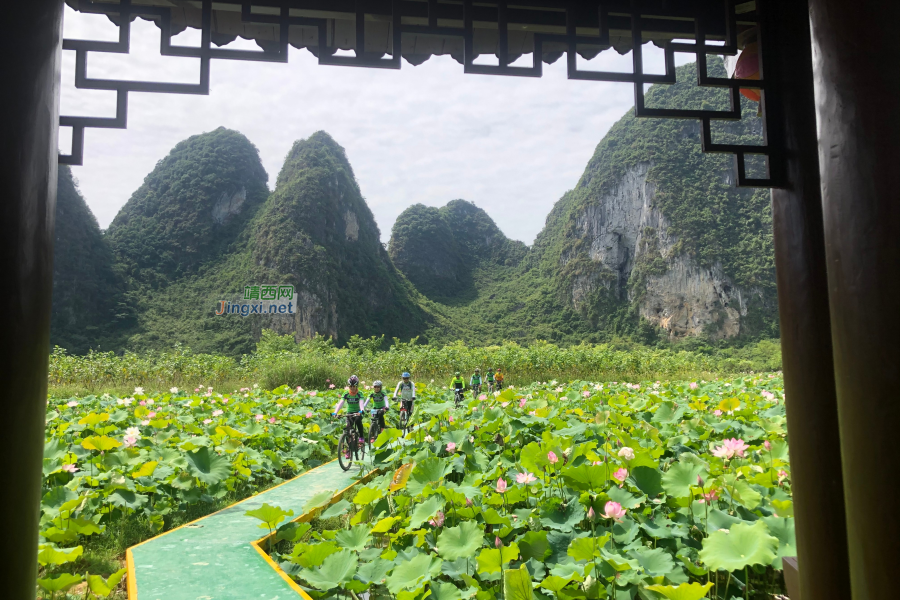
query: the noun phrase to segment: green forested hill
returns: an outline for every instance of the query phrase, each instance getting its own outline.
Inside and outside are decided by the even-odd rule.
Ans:
[[[126,299],[123,281],[114,270],[114,258],[108,242],[103,236],[96,219],[78,190],[69,166],[60,166],[58,170],[58,185],[55,219],[55,233],[51,330],[51,344],[64,347],[75,353],[84,353],[91,347],[108,349],[120,346],[119,333],[132,323],[134,317]]]
[[[578,183],[555,204],[532,248],[507,238],[484,211],[466,200],[454,200],[439,208],[416,204],[402,213],[394,224],[387,251],[343,149],[324,131],[293,144],[271,193],[255,146],[241,134],[223,128],[184,140],[158,163],[103,235],[61,170],[61,207],[77,196],[77,217],[61,221],[54,312],[54,340],[75,352],[102,343],[119,349],[167,348],[177,341],[199,351],[238,354],[250,351],[264,328],[302,338],[323,334],[344,343],[353,335],[483,344],[541,339],[564,343],[600,342],[623,336],[653,344],[693,337],[712,340],[775,337],[778,333],[768,191],[735,189],[730,157],[700,153],[699,124],[695,121],[635,119],[629,111],[602,139]],[[240,300],[245,285],[292,284],[298,292],[295,315],[215,316],[217,302]],[[651,87],[646,97],[649,106],[725,108],[724,91],[697,87],[694,65],[679,67],[677,85]],[[746,103],[742,122],[720,125],[714,135],[720,141],[759,140],[761,127],[754,104]],[[117,300],[80,301],[75,298],[94,298],[101,279]],[[87,286],[85,293],[68,293],[67,275]],[[91,270],[64,262],[75,255]]]

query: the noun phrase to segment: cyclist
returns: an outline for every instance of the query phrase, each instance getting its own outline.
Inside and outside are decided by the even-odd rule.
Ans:
[[[489,392],[493,392],[495,383],[494,378],[494,372],[492,368],[488,367],[485,372],[485,383],[487,384]]]
[[[502,389],[504,378],[503,374],[501,373],[501,369],[498,367],[494,376],[495,385],[497,390]]]
[[[473,392],[473,398],[477,399],[480,392],[482,381],[481,375],[480,368],[476,368],[472,376],[471,376],[469,385]]]
[[[373,392],[369,395],[369,400],[372,404],[372,408],[382,410],[378,415],[377,422],[382,430],[386,429],[386,426],[384,416],[384,411],[389,410],[390,406],[388,395],[382,391],[383,383],[379,380],[373,381]]]
[[[393,397],[401,400],[401,406],[407,410],[408,416],[412,416],[413,406],[416,399],[415,394],[415,384],[411,381],[409,372],[403,372],[401,376],[402,378],[397,385]]]
[[[363,394],[358,391],[359,380],[356,375],[351,375],[348,381],[349,391],[345,392],[342,398],[334,409],[333,415],[335,417],[345,403],[347,415],[359,415],[353,421],[358,432],[360,440],[365,440],[365,435],[362,422],[362,413],[366,405]]]
[[[451,379],[449,387],[455,390],[457,398],[461,398],[464,389],[466,384],[459,371],[456,371],[454,378]]]

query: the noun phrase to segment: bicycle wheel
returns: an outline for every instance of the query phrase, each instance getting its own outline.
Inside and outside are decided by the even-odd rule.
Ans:
[[[358,433],[354,435],[355,440],[355,449],[353,453],[356,460],[360,461],[364,461],[366,445],[365,440],[360,439]]]
[[[369,438],[369,443],[373,444],[378,437],[381,431],[380,425],[376,420],[370,425]]]
[[[405,433],[406,433],[408,426],[408,412],[404,410],[400,412],[400,430]]]
[[[350,444],[347,433],[343,433],[339,441],[338,448],[338,459],[340,467],[345,471],[348,471],[352,465],[352,458]]]

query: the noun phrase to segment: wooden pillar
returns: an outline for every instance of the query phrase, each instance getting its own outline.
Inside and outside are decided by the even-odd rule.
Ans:
[[[0,272],[5,290],[0,296],[0,388],[3,394],[4,489],[0,495],[0,582],[3,598],[19,600],[35,598],[36,560],[42,471],[52,280],[53,220],[56,196],[61,30],[63,8],[61,0],[32,0],[3,4],[4,33],[0,37],[0,80],[3,84],[0,118]]]
[[[900,80],[896,68],[900,54],[895,25],[900,19],[900,4],[875,0],[810,0],[816,103],[830,307],[842,455],[850,569],[853,600],[880,600],[898,597],[896,578],[900,568],[900,517],[892,507],[900,489],[900,441],[896,432],[900,423],[900,201]]]
[[[850,594],[837,404],[833,366],[819,169],[808,6],[806,0],[769,0],[759,3],[765,33],[761,46],[765,79],[776,84],[766,114],[779,129],[769,142],[783,142],[786,152],[784,170],[785,188],[772,190],[774,237],[784,377],[801,596],[805,600],[849,600]]]

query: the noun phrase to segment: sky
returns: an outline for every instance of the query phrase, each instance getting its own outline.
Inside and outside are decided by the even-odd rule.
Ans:
[[[415,202],[437,207],[460,197],[484,209],[508,237],[532,244],[554,203],[576,184],[595,148],[612,125],[633,107],[633,87],[629,84],[566,80],[565,58],[545,67],[542,79],[463,74],[463,66],[449,57],[434,57],[417,67],[404,62],[400,71],[319,65],[310,52],[291,48],[288,64],[212,60],[210,96],[129,93],[128,129],[86,129],[84,166],[72,167],[81,191],[102,228],[106,228],[144,178],[175,144],[186,138],[222,126],[242,132],[257,146],[272,189],[286,154],[294,142],[323,129],[345,148],[362,192],[386,242],[398,214]],[[92,53],[88,58],[88,77],[195,83],[199,77],[199,59],[159,56],[160,31],[154,24],[139,19],[133,23],[130,55]],[[74,51],[63,51],[61,115],[115,116],[115,92],[74,89]],[[117,40],[117,28],[102,15],[83,15],[66,7],[65,38]],[[583,68],[628,71],[631,57],[608,50],[589,62],[578,58]],[[647,44],[643,53],[648,72],[662,72],[662,52]],[[189,30],[172,39],[174,44],[199,45],[199,32]],[[60,129],[60,150],[69,153],[72,130]],[[253,42],[239,39],[227,47],[258,49]]]

